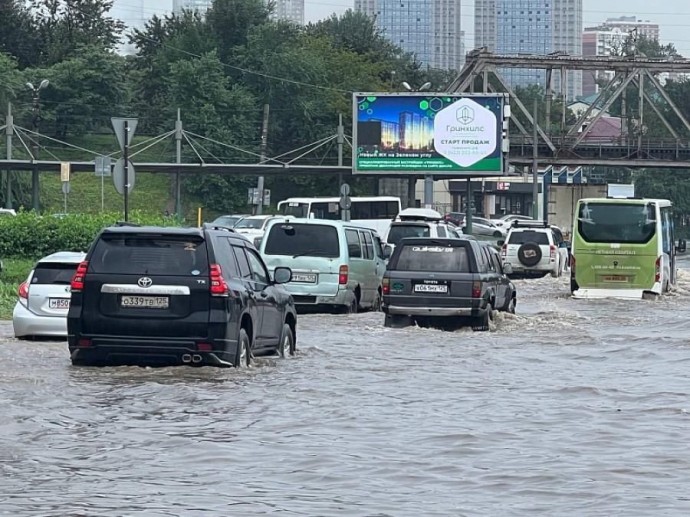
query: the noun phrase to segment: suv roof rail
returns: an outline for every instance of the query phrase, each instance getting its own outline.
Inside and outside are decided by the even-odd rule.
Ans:
[[[511,227],[516,228],[520,227],[531,228],[548,228],[551,226],[548,221],[538,220],[515,220],[511,223]]]
[[[212,230],[227,231],[229,232],[236,233],[235,230],[229,227],[212,223],[213,222],[205,222],[201,225],[203,229]]]
[[[117,221],[119,222],[115,222],[112,226],[119,227],[139,227],[143,226],[141,224],[125,221]]]

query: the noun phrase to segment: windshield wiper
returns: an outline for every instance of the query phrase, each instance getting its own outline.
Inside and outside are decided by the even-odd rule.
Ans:
[[[317,249],[309,249],[309,250],[295,254],[292,258],[296,258],[302,256],[310,255],[315,256],[323,256],[324,252]]]

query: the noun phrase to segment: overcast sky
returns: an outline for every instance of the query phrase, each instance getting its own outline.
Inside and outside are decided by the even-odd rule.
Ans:
[[[651,0],[584,0],[584,20],[585,26],[597,25],[609,17],[617,17],[622,15],[633,16],[659,23],[662,43],[674,43],[679,52],[686,57],[690,56],[690,0],[668,0],[655,2]],[[316,21],[336,13],[340,14],[353,6],[353,0],[305,0],[306,21]],[[466,33],[466,49],[472,49],[474,44],[473,27],[473,10],[474,2],[470,0],[461,0],[463,27]],[[144,15],[148,17],[155,13],[172,9],[172,0],[144,0]],[[137,0],[115,0],[115,8],[113,12],[117,16],[122,16],[132,12],[133,7]]]

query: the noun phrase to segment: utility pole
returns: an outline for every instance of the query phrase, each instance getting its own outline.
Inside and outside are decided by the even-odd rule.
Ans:
[[[13,124],[12,105],[8,102],[8,110],[6,132],[6,156],[8,161],[12,161],[12,139],[14,131]],[[11,187],[12,173],[11,169],[8,165],[6,172],[6,195],[5,208],[12,209],[12,185]]]
[[[262,164],[266,161],[267,141],[269,117],[269,104],[264,104],[260,148],[260,163]],[[258,177],[257,185],[258,195],[258,205],[255,212],[257,215],[261,215],[263,210],[264,192],[264,175]]]
[[[343,123],[342,114],[339,114],[339,121],[337,129],[337,136],[336,140],[337,144],[338,160],[338,166],[342,168],[343,162],[343,157],[344,135],[344,128]],[[343,185],[343,179],[342,172],[338,172],[338,179],[339,187]]]
[[[536,98],[534,101],[534,111],[533,115],[534,119],[533,128],[533,156],[532,167],[533,177],[532,196],[533,200],[532,205],[532,218],[535,220],[539,219],[537,202],[538,198],[538,102]],[[542,189],[546,189],[546,185],[544,185]]]
[[[32,91],[33,111],[32,121],[35,134],[35,140],[33,156],[32,181],[32,200],[33,210],[37,212],[40,210],[39,192],[40,190],[38,162],[40,146],[39,139],[40,107],[40,91],[49,85],[49,81],[45,79],[36,87],[30,82],[26,82],[26,86]]]
[[[123,148],[124,170],[124,218],[125,222],[128,222],[129,210],[129,137],[129,120],[124,120],[124,144]]]
[[[177,118],[175,126],[176,156],[176,163],[181,165],[182,161],[181,148],[182,150],[182,134],[183,128],[181,118],[181,111],[178,107],[177,112]],[[179,221],[182,219],[181,190],[181,174],[178,166],[175,177],[175,213]]]

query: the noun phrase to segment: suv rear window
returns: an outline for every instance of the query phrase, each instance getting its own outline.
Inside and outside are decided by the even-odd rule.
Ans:
[[[392,224],[390,228],[387,240],[388,244],[394,245],[398,245],[403,238],[414,237],[429,237],[430,233],[429,226],[424,224]]]
[[[151,275],[208,275],[208,258],[204,239],[193,236],[166,236],[130,235],[117,234],[119,235],[103,235],[97,243],[89,262],[89,271],[96,273],[105,273]]]
[[[320,224],[275,224],[269,232],[263,254],[270,255],[303,256],[310,256],[335,258],[340,255],[338,235],[336,227]]]
[[[76,271],[77,264],[67,263],[47,263],[40,263],[36,266],[31,281],[32,284],[70,284],[72,277]]]
[[[544,232],[530,231],[511,231],[508,240],[507,244],[524,244],[528,242],[532,242],[538,245],[549,245],[548,235]]]
[[[405,245],[401,251],[395,269],[399,270],[418,271],[437,271],[470,272],[467,250],[464,246],[422,245]]]

